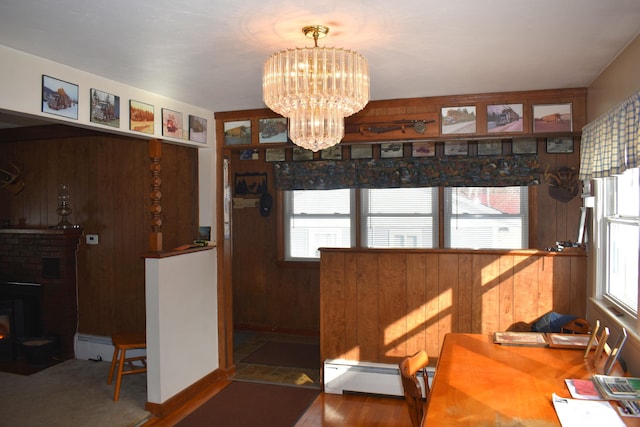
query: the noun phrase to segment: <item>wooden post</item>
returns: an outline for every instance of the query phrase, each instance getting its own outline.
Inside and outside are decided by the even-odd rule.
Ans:
[[[150,209],[151,215],[150,251],[155,252],[160,252],[163,250],[162,237],[162,221],[161,214],[162,210],[161,201],[162,196],[161,191],[161,179],[160,175],[161,171],[162,143],[159,139],[153,139],[149,141],[149,155],[151,162],[150,166],[151,176],[151,191],[150,195],[151,201],[151,205]]]

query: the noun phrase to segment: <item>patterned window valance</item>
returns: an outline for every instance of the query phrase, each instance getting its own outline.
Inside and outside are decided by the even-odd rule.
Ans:
[[[277,188],[281,190],[314,190],[348,188],[438,187],[485,186],[525,186],[539,183],[540,168],[537,155],[520,156],[446,157],[426,157],[406,159],[380,159],[328,160],[293,162],[274,162],[274,168]]]

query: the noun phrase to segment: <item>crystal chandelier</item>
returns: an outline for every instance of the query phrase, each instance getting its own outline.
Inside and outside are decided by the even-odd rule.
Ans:
[[[338,144],[344,136],[344,118],[362,110],[369,101],[369,78],[368,63],[365,57],[353,51],[337,48],[320,48],[317,44],[318,39],[327,35],[329,28],[323,25],[305,26],[302,30],[306,36],[314,39],[314,48],[298,48],[277,52],[267,59],[264,65],[263,82],[263,96],[265,104],[272,110],[289,119],[289,137],[296,145],[315,152]]]

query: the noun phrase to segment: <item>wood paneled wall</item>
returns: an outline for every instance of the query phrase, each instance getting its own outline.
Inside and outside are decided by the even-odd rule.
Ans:
[[[57,224],[57,198],[59,185],[63,183],[70,188],[72,213],[68,219],[82,227],[84,234],[98,234],[100,245],[86,245],[84,238],[78,250],[79,332],[107,336],[116,331],[141,330],[145,328],[145,284],[143,255],[149,248],[151,189],[148,148],[148,140],[101,133],[63,126],[46,126],[33,129],[0,133],[0,168],[6,168],[9,161],[22,165],[25,172],[25,188],[16,196],[0,189],[0,219],[20,228],[45,228]],[[197,149],[185,146],[163,144],[162,167],[162,211],[164,248],[168,250],[198,238],[198,214]]]
[[[586,307],[585,253],[549,253],[540,251],[384,250],[356,250],[324,249],[321,255],[320,312],[321,326],[321,360],[337,358],[385,363],[397,363],[399,359],[422,349],[437,357],[445,334],[450,332],[487,333],[504,330],[517,321],[531,322],[549,311],[585,316]]]

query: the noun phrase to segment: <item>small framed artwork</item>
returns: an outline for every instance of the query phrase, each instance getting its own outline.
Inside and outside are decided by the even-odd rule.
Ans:
[[[569,103],[561,104],[533,105],[533,133],[572,132],[572,104]]]
[[[352,145],[350,148],[351,159],[369,159],[373,157],[372,145]]]
[[[493,155],[498,155],[502,154],[502,140],[485,140],[483,141],[478,141],[477,146],[477,152],[478,156]]]
[[[547,142],[546,149],[547,153],[573,153],[573,138],[569,137],[564,138],[547,138]]]
[[[251,144],[251,120],[246,120],[242,121],[224,122],[224,145],[247,145]]]
[[[435,149],[436,143],[433,141],[427,141],[425,142],[416,142],[412,143],[412,157],[431,157],[435,156]]]
[[[501,104],[497,105],[487,105],[487,128],[488,132],[523,132],[523,104]]]
[[[468,141],[444,141],[444,154],[448,156],[468,155]]]
[[[293,147],[292,158],[295,161],[304,161],[313,160],[313,151],[309,150],[299,147]]]
[[[267,173],[258,173],[251,172],[247,173],[236,173],[234,177],[234,196],[257,195],[263,194],[268,191],[267,180]],[[252,151],[251,149],[246,151]]]
[[[189,140],[194,142],[205,143],[207,142],[207,120],[203,118],[191,115],[189,115]]]
[[[242,150],[240,153],[240,160],[259,160],[259,153],[257,149],[245,149],[247,150]]]
[[[259,119],[259,143],[287,143],[287,118],[270,118],[268,119]]]
[[[154,106],[152,105],[133,100],[130,100],[130,130],[151,134],[154,134]]]
[[[120,96],[115,95],[92,88],[90,91],[90,121],[96,123],[119,128],[120,124]]]
[[[320,155],[321,159],[328,160],[341,160],[342,158],[342,147],[339,145],[337,145],[320,151]]]
[[[57,79],[43,74],[42,79],[42,102],[41,107],[43,113],[47,113],[78,120],[78,97],[79,90],[78,85]]]
[[[274,162],[285,161],[286,157],[285,149],[283,148],[269,148],[265,150],[265,160],[268,162]]]
[[[537,154],[537,138],[515,138],[512,143],[512,154]]]
[[[442,134],[468,134],[476,132],[476,106],[464,106],[462,107],[445,107],[441,109]]]
[[[163,108],[162,111],[162,135],[177,138],[182,138],[183,134],[183,118],[182,113],[167,109]]]
[[[380,156],[382,158],[399,158],[403,157],[403,143],[384,143],[380,145],[381,149]]]

